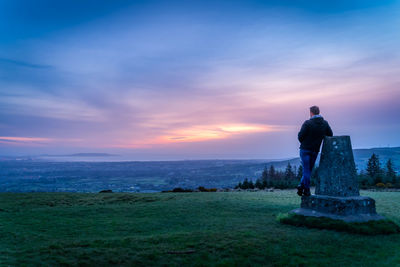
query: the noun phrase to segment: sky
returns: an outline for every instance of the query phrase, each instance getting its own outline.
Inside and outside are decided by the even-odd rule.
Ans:
[[[131,155],[137,160],[200,159],[273,159],[296,157],[298,152],[297,134],[303,122],[309,118],[309,106],[318,105],[322,115],[330,124],[335,135],[350,135],[354,148],[400,146],[400,30],[400,1],[251,1],[162,1],[16,0],[10,1],[0,0],[0,155],[26,155],[101,152]]]

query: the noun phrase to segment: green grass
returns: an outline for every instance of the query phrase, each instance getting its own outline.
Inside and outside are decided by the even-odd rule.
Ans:
[[[282,223],[297,226],[303,226],[311,228],[325,229],[329,229],[338,231],[342,231],[356,234],[371,235],[392,234],[396,234],[400,233],[400,227],[392,221],[387,219],[377,220],[373,220],[366,222],[351,222],[351,223],[333,219],[322,217],[309,217],[301,215],[291,213],[279,214],[277,220]]]
[[[400,266],[400,235],[366,236],[328,230],[312,229],[282,224],[277,221],[277,215],[298,207],[300,202],[294,191],[276,191],[272,192],[181,193],[123,194],[29,193],[22,194],[0,193],[0,266],[53,266],[66,265],[79,266],[92,265],[103,266],[110,265],[133,266],[165,265],[218,266],[252,266],[256,265],[271,266]],[[377,200],[377,212],[400,224],[400,192],[361,192]]]

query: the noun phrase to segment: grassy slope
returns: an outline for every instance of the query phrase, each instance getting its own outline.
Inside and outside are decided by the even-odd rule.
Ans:
[[[77,265],[93,264],[102,265],[112,264],[127,265],[157,265],[164,264],[179,265],[183,264],[198,265],[276,265],[363,266],[391,266],[400,265],[400,235],[378,236],[363,236],[326,230],[299,228],[278,223],[276,217],[279,213],[288,211],[298,206],[300,201],[293,190],[276,192],[197,193],[111,194],[37,193],[16,194],[8,193],[0,193],[0,266],[15,265],[58,265],[62,264]],[[377,211],[400,224],[400,193],[392,192],[362,192],[377,199]],[[191,251],[195,252],[191,254],[168,254],[172,251]]]

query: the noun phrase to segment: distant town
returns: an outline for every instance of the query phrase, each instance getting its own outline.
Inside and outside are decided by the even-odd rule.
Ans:
[[[280,180],[274,183],[272,179],[267,186],[280,187],[290,187],[296,184],[300,162],[299,158],[279,161],[261,160],[196,160],[174,161],[111,161],[115,155],[106,154],[80,153],[79,154],[33,157],[0,157],[0,192],[97,192],[103,190],[111,190],[115,192],[156,192],[178,188],[189,188],[194,189],[200,186],[208,188],[231,188],[238,187],[239,182],[243,186],[248,188],[255,187],[255,183],[267,174],[264,170],[269,170],[272,165],[279,175],[275,177],[289,177],[290,182]],[[376,148],[372,149],[355,149],[354,154],[357,167],[359,172],[364,175],[371,155],[377,154],[382,171],[390,158],[395,173],[399,173],[400,161],[400,148]],[[81,161],[62,161],[69,157],[77,158]],[[286,174],[288,166],[292,169]],[[89,160],[95,158],[94,162]]]

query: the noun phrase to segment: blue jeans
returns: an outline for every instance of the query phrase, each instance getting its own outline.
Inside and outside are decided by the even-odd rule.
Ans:
[[[311,174],[317,158],[319,152],[315,152],[303,149],[300,149],[300,156],[303,168],[303,175],[301,179],[301,183],[304,187],[305,188],[309,189],[310,187],[310,182]]]

